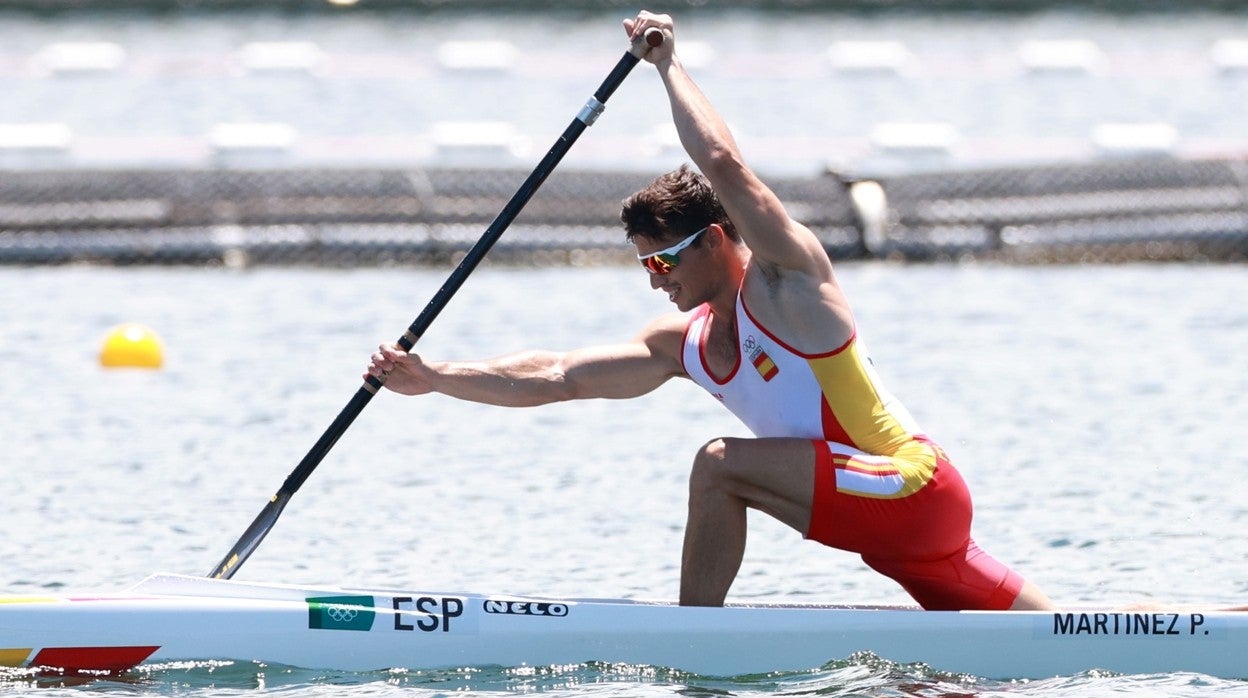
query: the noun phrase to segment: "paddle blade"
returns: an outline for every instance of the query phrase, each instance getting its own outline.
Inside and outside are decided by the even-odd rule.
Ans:
[[[238,568],[254,551],[273,527],[290,498],[290,493],[281,492],[275,494],[231,549],[209,574],[209,578],[230,579]]]

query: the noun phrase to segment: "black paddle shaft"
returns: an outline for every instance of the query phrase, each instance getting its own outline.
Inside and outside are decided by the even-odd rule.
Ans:
[[[413,347],[562,159],[577,139],[601,114],[606,102],[641,59],[630,50],[624,54],[609,75],[479,239],[473,246],[397,343],[406,351]],[[324,458],[385,382],[370,375],[291,473],[237,542],[208,576],[212,578],[229,579],[256,549],[275,524],[286,504]],[[663,35],[655,28],[645,34],[645,43],[655,47],[663,42]]]

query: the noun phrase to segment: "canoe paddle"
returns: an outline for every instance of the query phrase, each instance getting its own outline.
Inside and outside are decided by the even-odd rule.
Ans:
[[[593,124],[605,108],[605,103],[621,84],[646,51],[663,43],[663,33],[653,27],[624,54],[608,76],[556,142],[436,293],[425,308],[397,342],[406,352],[413,347],[477,266],[587,127]],[[230,579],[270,531],[288,502],[385,382],[370,375],[291,473],[237,542],[208,576],[212,578]]]

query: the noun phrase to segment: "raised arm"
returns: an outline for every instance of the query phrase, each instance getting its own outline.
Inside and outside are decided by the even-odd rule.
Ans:
[[[756,263],[801,271],[823,279],[831,274],[831,265],[818,240],[810,230],[790,218],[782,203],[772,190],[763,183],[747,165],[727,125],[686,71],[677,54],[672,17],[642,11],[635,20],[625,20],[625,28],[631,39],[640,36],[651,27],[659,27],[665,34],[664,44],[647,52],[646,59],[656,66],[669,97],[674,124],[683,147],[698,168],[708,179],[753,255]]]
[[[533,406],[574,399],[635,397],[652,391],[674,376],[684,375],[680,354],[685,318],[677,313],[655,320],[630,342],[579,349],[565,352],[543,351],[523,351],[484,361],[428,362],[389,343],[382,345],[372,357],[366,375],[380,376],[387,374],[385,386],[396,392],[413,395],[435,392],[474,402],[511,407]]]

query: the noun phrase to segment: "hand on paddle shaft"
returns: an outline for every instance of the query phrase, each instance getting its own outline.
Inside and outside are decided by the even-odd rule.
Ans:
[[[607,101],[643,56],[652,48],[664,44],[664,33],[653,26],[639,36],[630,31],[631,46],[579,113],[453,272],[397,343],[405,352],[412,348],[565,155],[581,133],[597,119],[604,109]],[[208,576],[229,579],[258,546],[275,524],[286,504],[384,383],[385,376],[368,375],[364,383],[292,472],[235,544]]]

